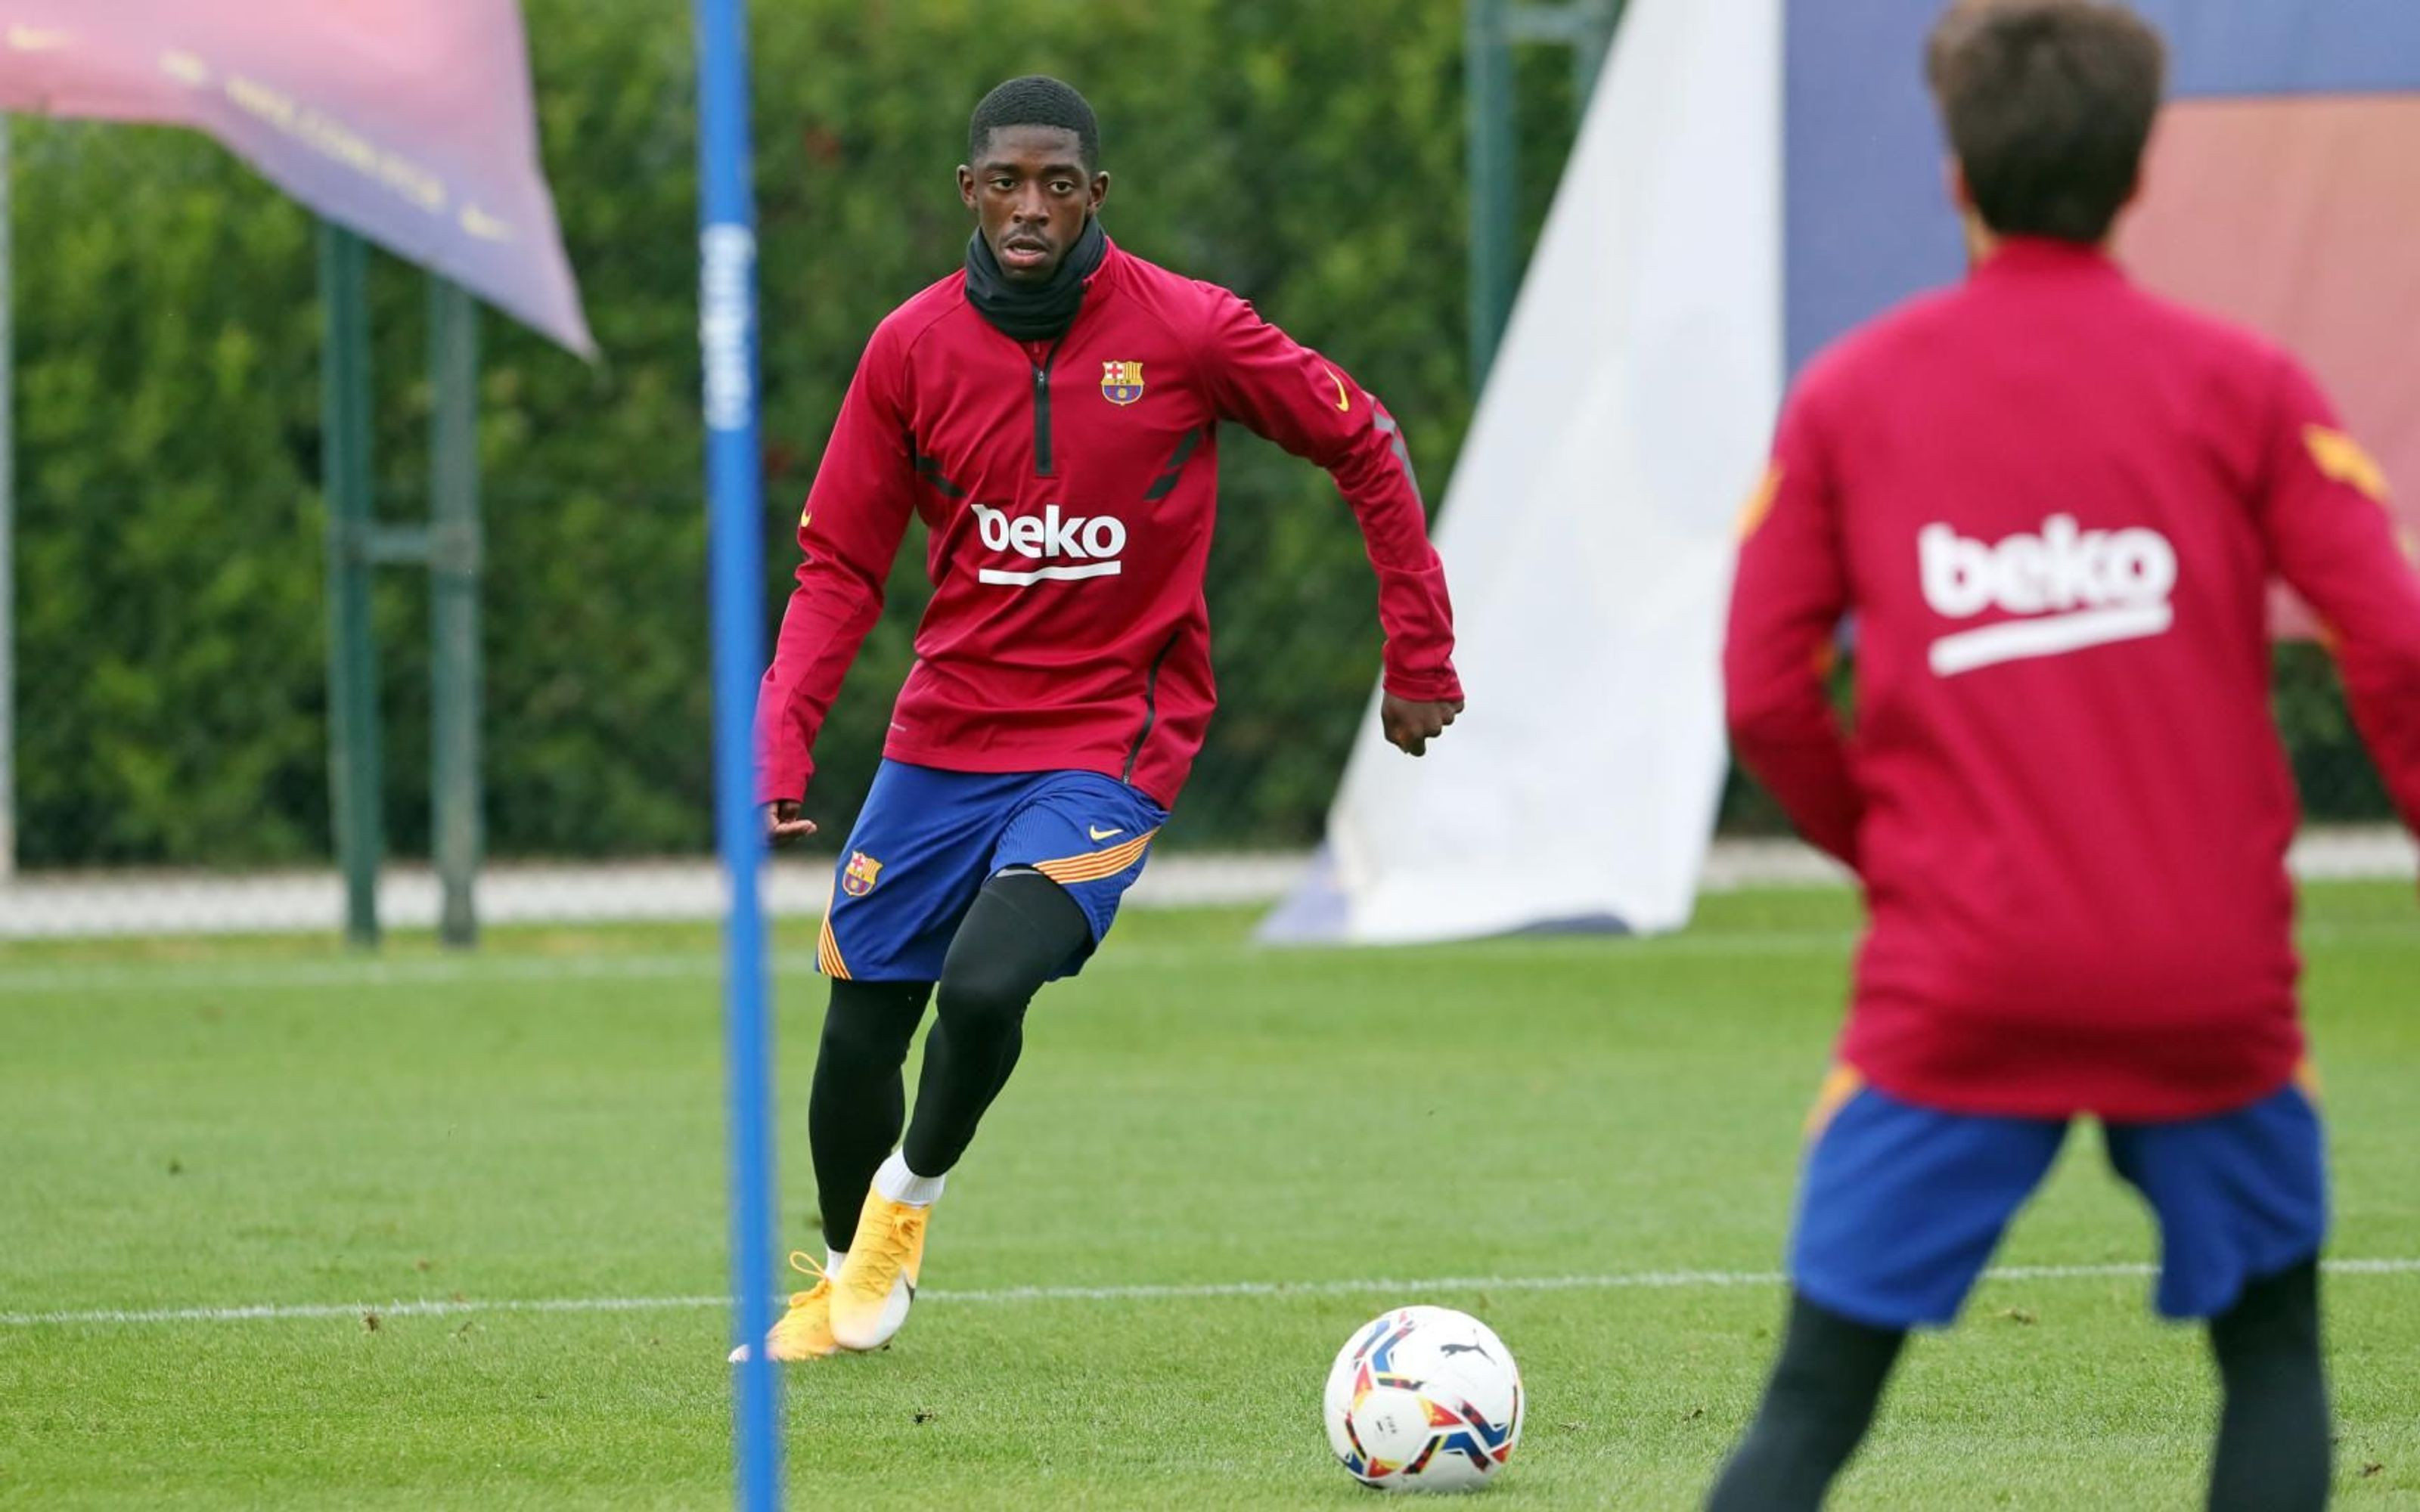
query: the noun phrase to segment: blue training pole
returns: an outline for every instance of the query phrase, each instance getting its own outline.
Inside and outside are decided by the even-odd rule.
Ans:
[[[770,1512],[781,1504],[779,1380],[762,1346],[772,1320],[773,1170],[770,1107],[770,1034],[759,880],[765,842],[754,791],[752,719],[757,680],[763,667],[761,486],[757,417],[753,213],[744,0],[695,0],[699,77],[701,196],[700,313],[709,509],[718,840],[731,891],[725,935],[725,1012],[736,1341],[751,1345],[748,1360],[738,1367],[736,1419],[737,1504],[750,1512]]]

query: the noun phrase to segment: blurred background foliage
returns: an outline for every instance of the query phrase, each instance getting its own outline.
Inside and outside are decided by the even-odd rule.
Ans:
[[[328,855],[315,236],[311,219],[217,147],[192,133],[21,118],[13,130],[18,459],[20,852],[23,864],[274,864]],[[791,0],[753,14],[769,630],[797,556],[790,530],[863,339],[884,312],[959,263],[968,224],[952,183],[971,103],[1001,77],[1050,70],[1082,87],[1102,117],[1110,233],[1132,252],[1234,288],[1387,399],[1437,501],[1467,423],[1461,8],[1417,0],[1313,7],[1266,0]],[[480,433],[487,533],[483,709],[489,849],[497,856],[657,854],[708,846],[710,785],[694,293],[695,177],[687,8],[631,0],[524,0],[547,168],[603,360],[590,366],[494,316],[483,321]],[[1314,840],[1377,667],[1373,594],[1357,532],[1324,474],[1241,435],[1224,449],[1221,528],[1209,584],[1225,704],[1171,839],[1192,844],[1299,845]],[[392,520],[426,513],[427,401],[424,279],[382,255],[373,269],[379,507]],[[390,849],[424,855],[427,834],[427,584],[418,573],[388,569],[378,590]],[[923,598],[920,547],[908,545],[888,607],[822,739],[812,811],[832,830],[847,823],[870,776]],[[2316,811],[2332,818],[2385,813],[2321,659],[2289,647],[2279,699]],[[1576,120],[1568,54],[1529,48],[1518,59],[1524,245],[1542,221]],[[1728,821],[1769,828],[1773,812],[1734,781]]]

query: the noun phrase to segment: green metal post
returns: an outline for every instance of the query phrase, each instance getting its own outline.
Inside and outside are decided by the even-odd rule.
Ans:
[[[1626,6],[1626,0],[1566,0],[1560,5],[1522,4],[1515,0],[1466,0],[1466,78],[1469,219],[1469,300],[1470,356],[1474,393],[1482,388],[1509,320],[1520,279],[1516,219],[1517,151],[1513,104],[1513,42],[1548,42],[1572,49],[1575,97],[1584,113]]]
[[[1515,291],[1516,192],[1512,55],[1506,23],[1506,0],[1466,0],[1466,76],[1470,256],[1468,300],[1470,359],[1474,394],[1483,385],[1511,313]]]
[[[0,883],[5,883],[14,874],[17,852],[15,786],[13,758],[15,745],[13,562],[14,470],[13,403],[14,398],[12,220],[8,116],[0,114]]]
[[[333,831],[346,887],[346,933],[350,945],[373,949],[379,941],[376,887],[381,846],[379,726],[367,544],[371,529],[370,394],[365,245],[357,236],[323,219],[319,230],[319,277],[323,316],[322,478],[327,508],[330,759]]]
[[[442,891],[440,933],[445,946],[467,949],[476,941],[474,889],[482,841],[479,725],[481,685],[478,594],[481,546],[476,434],[477,306],[465,289],[434,272],[429,277],[431,440],[432,829],[433,858]]]
[[[1584,117],[1626,5],[1626,0],[1594,0],[1587,14],[1587,23],[1573,43],[1577,105]]]

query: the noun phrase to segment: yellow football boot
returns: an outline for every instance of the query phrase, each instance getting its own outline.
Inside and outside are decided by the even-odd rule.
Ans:
[[[835,1289],[833,1277],[803,1252],[792,1252],[789,1258],[792,1268],[815,1278],[811,1288],[792,1294],[787,1312],[771,1327],[767,1338],[767,1355],[775,1361],[789,1362],[826,1357],[838,1351],[830,1322],[831,1302]],[[730,1352],[730,1362],[738,1363],[748,1356],[748,1346],[742,1344]]]
[[[900,1330],[911,1304],[920,1272],[930,1208],[892,1201],[870,1190],[846,1257],[833,1280],[829,1314],[831,1336],[845,1350],[866,1350],[881,1348]]]

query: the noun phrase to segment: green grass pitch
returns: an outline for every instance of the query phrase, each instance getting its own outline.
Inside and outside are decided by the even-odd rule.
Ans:
[[[1037,1002],[1025,1062],[939,1211],[917,1314],[891,1350],[788,1370],[786,1471],[799,1507],[1357,1507],[1367,1504],[1326,1453],[1317,1400],[1327,1360],[1354,1325],[1396,1302],[1436,1301],[1486,1318],[1522,1360],[1531,1398],[1523,1446],[1488,1506],[1690,1506],[1742,1423],[1767,1359],[1799,1125],[1835,1026],[1855,912],[1843,893],[1717,897],[1692,932],[1668,940],[1538,939],[1386,952],[1256,952],[1242,914],[1133,916],[1088,974]],[[0,1504],[31,1506],[714,1507],[729,1500],[729,1409],[718,984],[708,933],[500,933],[469,961],[406,940],[370,963],[288,942],[23,948],[0,957]],[[2001,1258],[2006,1266],[2102,1269],[1992,1281],[1954,1334],[1918,1342],[1839,1507],[2185,1508],[2196,1505],[2211,1389],[2196,1335],[2152,1323],[2145,1304],[2150,1228],[2083,1134]],[[2343,1506],[2420,1506],[2420,914],[2407,887],[2320,887],[2304,897],[2310,1002],[2332,1120],[2341,1259],[2408,1263],[2335,1273],[2328,1288]],[[811,1240],[803,1103],[820,1003],[806,925],[787,926],[780,972],[785,1238]]]

